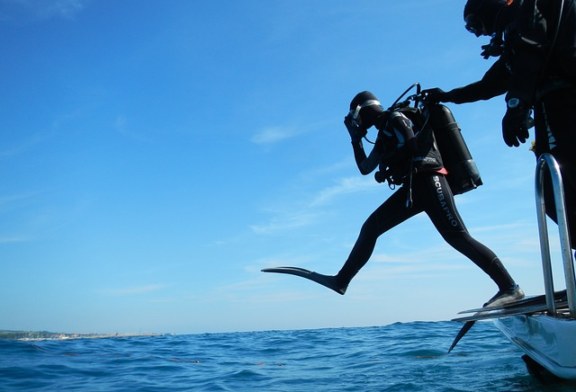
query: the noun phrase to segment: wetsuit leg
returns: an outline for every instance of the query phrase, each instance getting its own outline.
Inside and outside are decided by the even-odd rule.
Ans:
[[[414,207],[410,208],[406,208],[407,190],[404,186],[399,189],[369,216],[362,227],[356,242],[348,258],[342,268],[336,276],[341,287],[346,287],[352,279],[367,262],[373,253],[378,237],[397,225],[422,211]]]
[[[471,236],[465,226],[456,208],[452,192],[445,177],[438,174],[421,174],[414,177],[414,203],[425,211],[438,231],[447,243],[474,262],[479,267],[497,284],[500,290],[510,289],[516,284],[494,252]]]
[[[566,210],[572,249],[576,249],[576,89],[566,89],[548,94],[536,108],[535,115],[537,133],[536,137],[540,152],[550,151],[558,162],[561,170],[565,194]],[[546,172],[544,185],[545,189],[545,198],[547,213],[550,218],[557,222],[556,212],[551,182]]]

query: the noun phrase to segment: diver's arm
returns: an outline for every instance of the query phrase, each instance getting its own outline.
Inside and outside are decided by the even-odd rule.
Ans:
[[[460,88],[456,88],[448,92],[443,100],[444,102],[463,103],[473,102],[481,100],[487,100],[503,94],[507,91],[508,82],[510,75],[503,60],[499,58],[485,74],[481,80]]]
[[[506,92],[510,75],[503,60],[499,58],[485,74],[482,79],[462,87],[456,88],[446,92],[442,89],[438,88],[434,88],[423,91],[424,96],[432,102],[450,102],[458,104],[490,99]]]
[[[355,160],[358,168],[361,174],[366,175],[370,173],[376,169],[380,163],[381,155],[378,148],[374,147],[367,157],[363,147],[362,141],[361,140],[357,142],[352,142]]]
[[[379,154],[377,154],[377,148],[374,148],[368,156],[365,153],[362,140],[367,131],[356,122],[352,120],[349,116],[345,116],[344,123],[350,135],[353,148],[354,156],[359,171],[364,175],[368,174],[374,170],[379,164]]]

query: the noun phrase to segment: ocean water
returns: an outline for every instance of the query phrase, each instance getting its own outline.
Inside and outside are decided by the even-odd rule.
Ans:
[[[544,381],[529,374],[521,358],[521,352],[505,339],[490,322],[477,323],[450,354],[446,353],[461,324],[453,322],[399,323],[381,327],[177,335],[26,341],[0,340],[0,391],[260,391],[264,392],[287,391],[351,391],[355,392],[368,391],[443,391],[491,391],[576,391],[576,384],[558,380]]]

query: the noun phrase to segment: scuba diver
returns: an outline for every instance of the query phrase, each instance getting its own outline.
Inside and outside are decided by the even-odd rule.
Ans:
[[[364,223],[348,258],[338,273],[333,276],[325,275],[295,267],[268,268],[262,271],[292,274],[312,280],[344,295],[350,282],[371,257],[378,238],[392,228],[421,212],[425,212],[445,241],[480,267],[498,285],[498,292],[484,306],[497,306],[523,298],[524,293],[512,278],[494,252],[473,238],[466,228],[455,205],[453,194],[441,156],[436,146],[434,133],[421,108],[401,106],[384,110],[379,101],[372,93],[365,91],[356,95],[350,103],[349,112],[343,121],[351,137],[355,160],[361,174],[366,175],[375,171],[375,179],[379,182],[388,181],[391,187],[400,186],[391,196],[370,215]],[[371,152],[367,155],[363,147],[363,138],[373,125],[379,132]],[[442,105],[432,104],[443,110],[449,110]]]
[[[576,249],[576,31],[576,0],[468,0],[464,8],[464,18],[467,30],[478,36],[491,36],[490,44],[482,46],[482,54],[485,59],[494,56],[498,58],[479,81],[446,92],[439,88],[424,91],[430,101],[440,102],[465,103],[489,99],[505,93],[507,109],[502,121],[502,134],[506,145],[517,147],[529,138],[529,129],[533,124],[535,128],[535,141],[533,150],[537,158],[544,153],[550,153],[559,164],[564,186],[567,220],[572,249]],[[557,223],[556,212],[549,173],[545,172],[544,192],[547,214]],[[530,117],[533,111],[534,120]]]

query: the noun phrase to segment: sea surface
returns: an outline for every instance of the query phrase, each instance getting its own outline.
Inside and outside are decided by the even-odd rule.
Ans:
[[[522,353],[514,346],[489,322],[478,322],[449,355],[447,350],[462,324],[454,322],[411,322],[377,327],[176,335],[38,340],[0,340],[0,391],[260,391],[264,392],[287,391],[351,391],[355,392],[374,391],[472,391],[476,392],[487,391],[576,391],[576,384],[555,380],[543,380],[530,374],[521,358]]]

